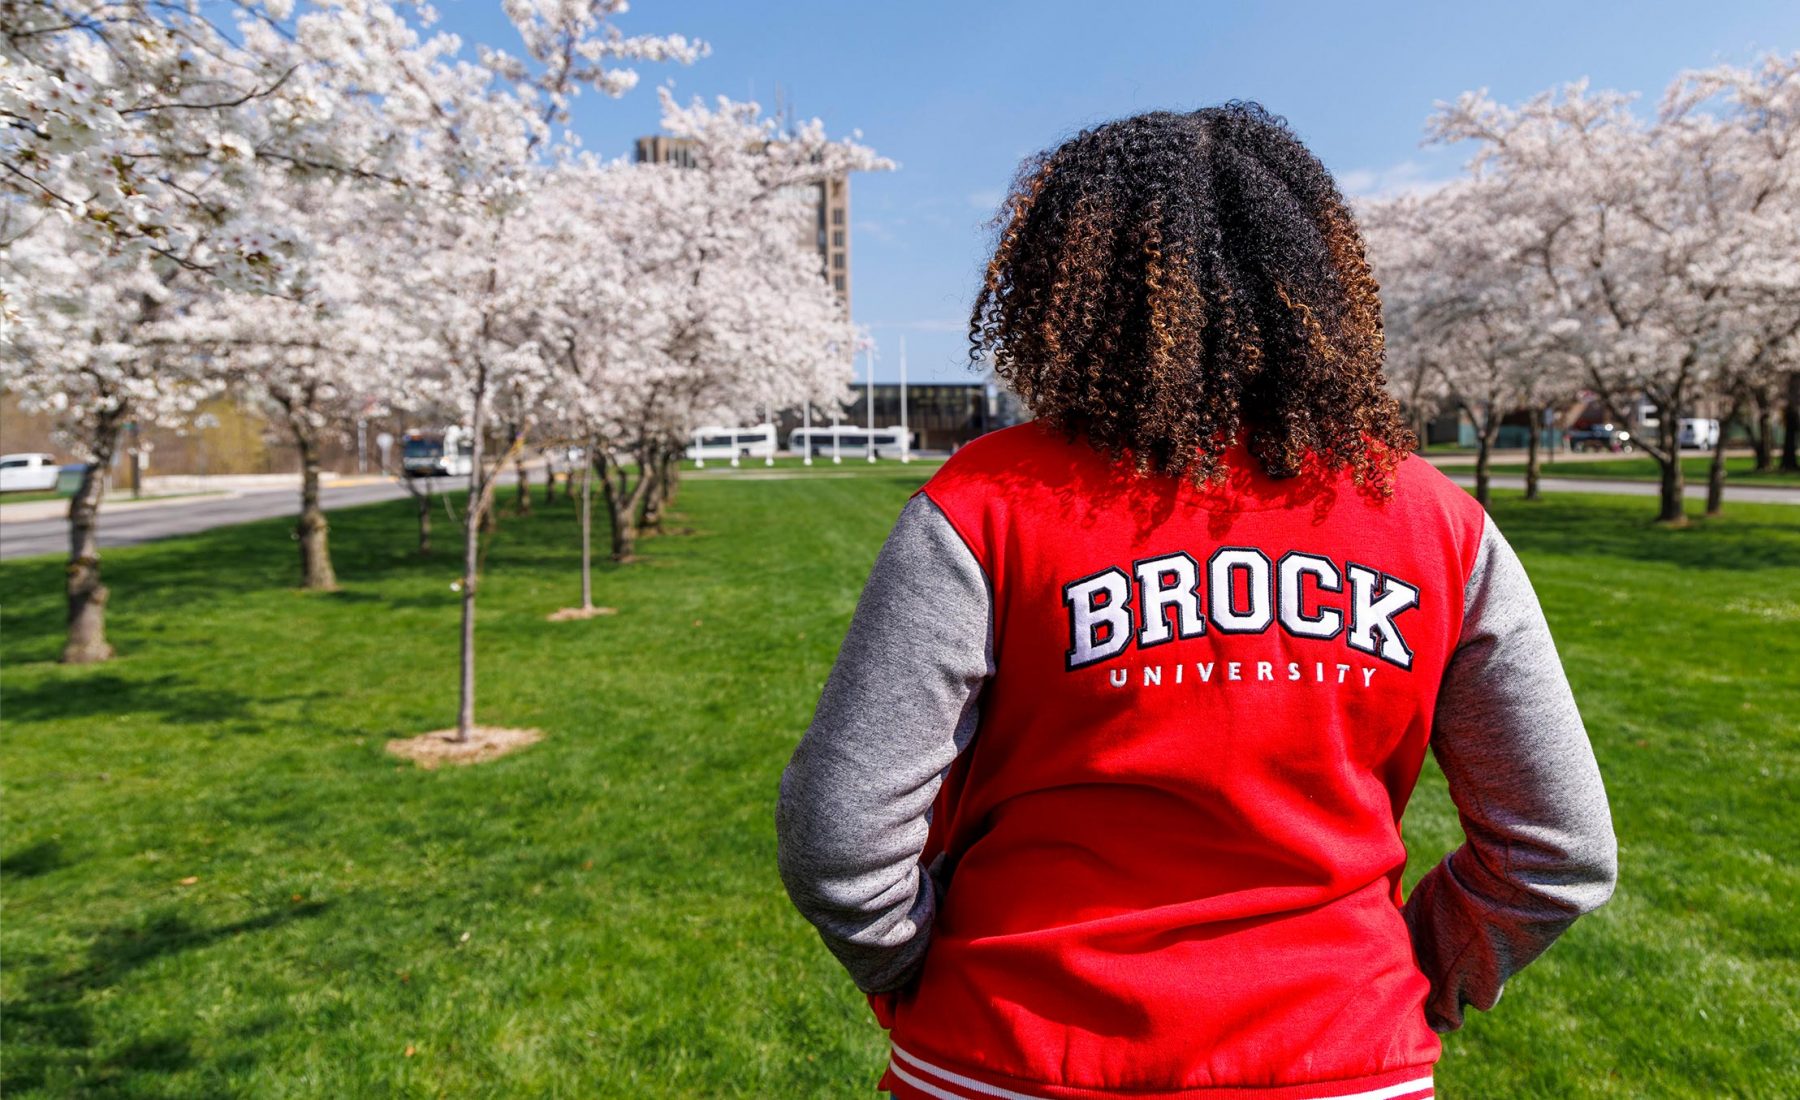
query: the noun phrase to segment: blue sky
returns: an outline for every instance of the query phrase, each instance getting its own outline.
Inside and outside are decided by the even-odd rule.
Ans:
[[[713,55],[690,68],[646,66],[639,88],[620,101],[584,96],[575,124],[589,150],[608,156],[628,154],[632,137],[656,130],[655,84],[668,80],[679,95],[750,97],[772,109],[778,89],[799,115],[821,117],[835,136],[860,128],[866,141],[901,164],[897,173],[859,176],[852,183],[853,312],[879,342],[878,379],[893,380],[903,333],[913,380],[970,379],[961,332],[990,240],[988,222],[1020,159],[1090,124],[1154,108],[1194,108],[1233,98],[1255,99],[1284,116],[1352,194],[1419,185],[1456,174],[1464,154],[1456,149],[1420,149],[1421,128],[1435,101],[1481,86],[1508,102],[1586,75],[1595,86],[1637,91],[1652,105],[1676,71],[1725,61],[1745,63],[1768,49],[1800,49],[1800,2],[1767,0],[1726,3],[1287,4],[991,2],[859,3],[638,0],[618,25],[628,33],[679,32],[708,40]],[[510,49],[517,45],[494,0],[438,0],[442,27]]]

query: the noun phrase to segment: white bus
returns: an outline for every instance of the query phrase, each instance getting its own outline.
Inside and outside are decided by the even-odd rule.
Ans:
[[[831,456],[834,452],[846,457],[867,455],[871,436],[870,429],[851,425],[828,426],[796,429],[789,435],[788,450],[796,454],[810,453],[815,456]],[[876,457],[899,458],[913,448],[911,434],[898,427],[873,428],[873,448]]]
[[[407,431],[403,439],[402,468],[407,477],[466,477],[473,470],[473,448],[471,434],[459,427],[450,427],[437,434],[417,429]]]
[[[775,427],[771,422],[745,427],[708,426],[696,430],[694,440],[685,450],[686,457],[691,460],[750,458],[773,458],[777,448],[777,436]]]

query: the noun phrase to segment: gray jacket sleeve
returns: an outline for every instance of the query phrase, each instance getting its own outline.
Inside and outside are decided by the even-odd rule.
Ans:
[[[1457,809],[1467,840],[1421,880],[1403,906],[1418,963],[1431,984],[1426,1020],[1440,1033],[1461,1027],[1465,1003],[1486,1011],[1498,1001],[1507,980],[1547,949],[1578,917],[1599,907],[1612,895],[1617,873],[1616,843],[1606,795],[1589,741],[1533,589],[1512,548],[1488,518],[1474,570],[1467,582],[1463,631],[1443,679],[1430,743]]]
[[[776,816],[779,869],[791,899],[866,993],[900,988],[912,979],[923,959],[936,904],[933,881],[918,864],[928,833],[930,811],[944,773],[974,735],[978,695],[992,671],[991,598],[986,575],[950,523],[927,497],[919,493],[906,505],[877,558],[809,728],[782,777]]]

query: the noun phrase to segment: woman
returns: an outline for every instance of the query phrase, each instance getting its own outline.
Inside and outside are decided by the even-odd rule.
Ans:
[[[972,316],[971,342],[1036,416],[961,449],[905,507],[877,560],[810,729],[783,777],[778,817],[780,867],[791,897],[869,997],[893,1044],[883,1087],[902,1097],[1413,1098],[1430,1096],[1440,1034],[1460,1027],[1464,1005],[1492,1008],[1508,979],[1612,893],[1617,853],[1601,777],[1534,593],[1508,543],[1479,506],[1421,459],[1383,380],[1380,303],[1358,230],[1329,174],[1279,119],[1250,103],[1184,113],[1151,113],[1090,129],[1024,167]],[[1429,746],[1447,777],[1467,839],[1402,900],[1401,815]]]

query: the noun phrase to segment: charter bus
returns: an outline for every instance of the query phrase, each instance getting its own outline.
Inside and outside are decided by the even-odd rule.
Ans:
[[[810,453],[815,456],[829,456],[835,452],[843,456],[859,456],[867,454],[871,437],[871,429],[849,425],[827,426],[795,429],[789,436],[788,450],[793,453]],[[873,449],[876,457],[901,458],[910,448],[910,433],[898,427],[873,428]]]
[[[459,427],[449,427],[437,434],[417,429],[407,431],[403,440],[402,468],[407,477],[465,477],[473,470],[473,443],[471,434]]]
[[[698,429],[694,434],[694,440],[685,450],[686,457],[691,460],[747,458],[773,458],[777,448],[777,436],[775,427],[771,422],[743,427],[708,426]]]

